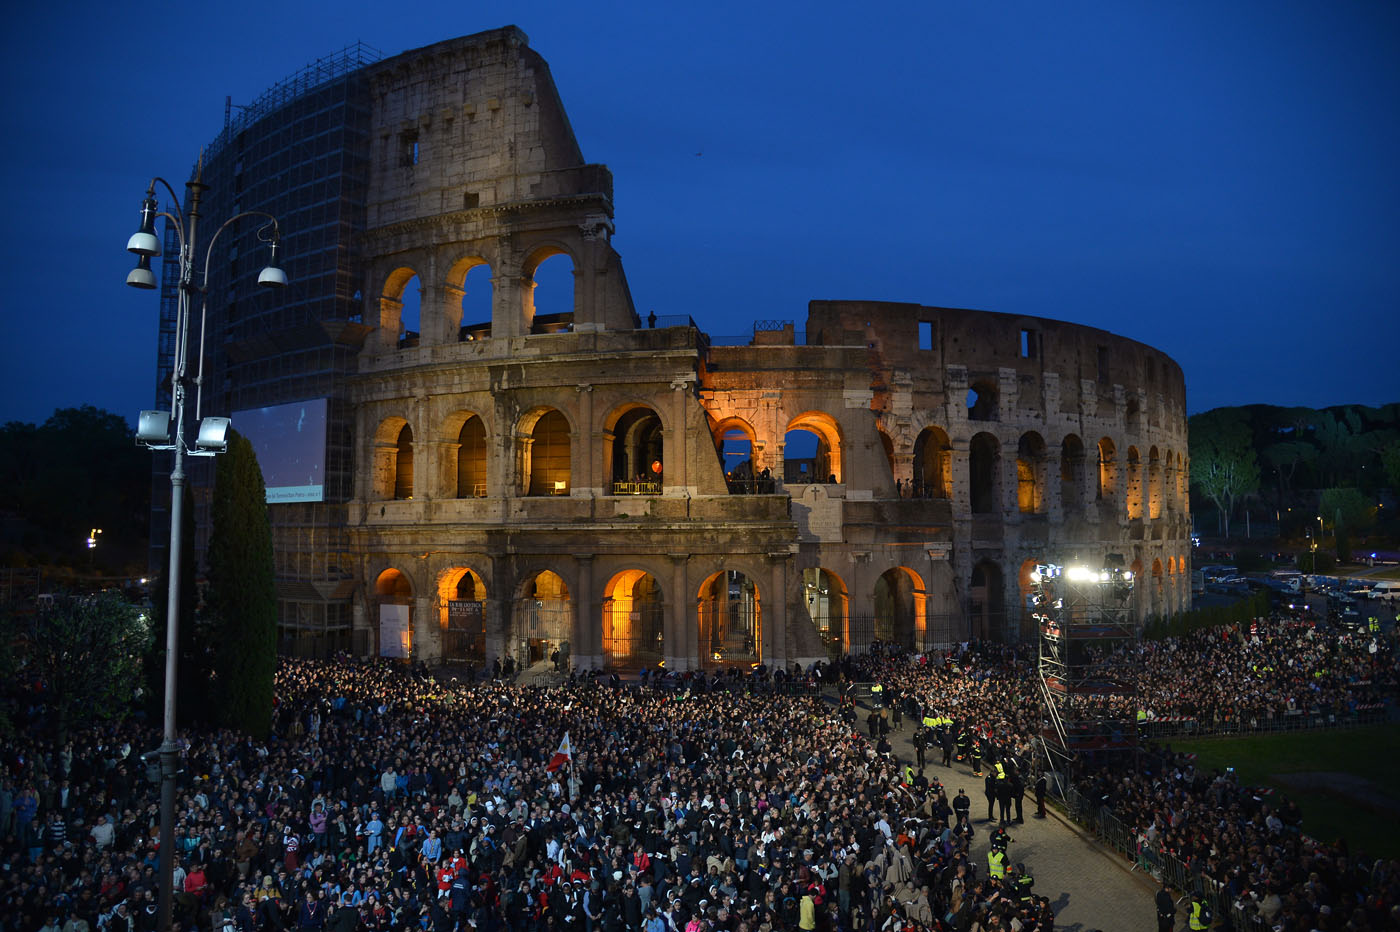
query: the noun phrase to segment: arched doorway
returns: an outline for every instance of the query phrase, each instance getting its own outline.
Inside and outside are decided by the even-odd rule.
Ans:
[[[614,576],[605,586],[602,610],[602,645],[605,666],[609,669],[634,671],[657,666],[664,657],[664,621],[665,609],[662,591],[655,577],[640,570],[627,570]]]
[[[947,433],[937,426],[925,428],[920,434],[915,446],[913,489],[914,498],[949,499],[952,482],[951,446]]]
[[[828,656],[834,659],[850,648],[851,637],[848,594],[843,581],[833,573],[823,568],[810,568],[802,571],[803,587],[803,604],[826,649]]]
[[[988,432],[975,434],[970,443],[969,450],[969,475],[970,509],[973,514],[999,514],[1001,510],[1000,455],[1000,446],[996,437]]]
[[[706,668],[730,665],[749,665],[762,660],[762,624],[759,592],[755,584],[741,571],[727,570],[712,575],[700,588],[698,609],[700,665]]]
[[[567,495],[571,488],[571,434],[569,422],[562,413],[553,408],[539,412],[523,427],[526,438],[522,443],[520,469],[519,473],[524,479],[524,494],[532,496]]]
[[[907,649],[915,649],[921,646],[923,632],[925,628],[925,593],[922,579],[907,567],[895,567],[884,572],[876,581],[874,589],[874,637],[885,644],[896,644]]]
[[[447,663],[464,663],[480,665],[485,663],[485,620],[486,586],[481,576],[469,568],[457,567],[444,572],[438,582],[439,621],[442,634],[442,660]]]
[[[412,612],[413,594],[412,585],[407,575],[396,569],[391,568],[383,571],[378,577],[375,584],[376,600],[378,607],[380,656],[406,659],[412,656]]]
[[[968,593],[969,605],[968,609],[970,636],[977,639],[998,639],[1004,630],[1005,616],[1003,576],[1000,566],[990,560],[983,560],[976,565],[972,571]]]
[[[1083,500],[1085,456],[1083,444],[1078,435],[1070,434],[1062,440],[1060,458],[1061,502],[1065,515],[1075,515],[1082,506]]]
[[[789,484],[837,483],[842,481],[842,456],[840,430],[834,418],[822,412],[813,411],[801,414],[791,421],[784,436],[783,481]]]
[[[507,638],[507,651],[522,669],[548,660],[556,648],[566,660],[571,651],[574,627],[574,608],[568,588],[561,576],[546,569],[529,578],[523,585],[514,606],[511,628]]]

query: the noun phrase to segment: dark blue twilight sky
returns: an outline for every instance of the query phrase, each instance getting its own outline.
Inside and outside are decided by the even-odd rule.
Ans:
[[[638,309],[692,316],[713,335],[747,333],[755,319],[804,319],[809,298],[896,300],[1032,314],[1096,326],[1161,347],[1184,367],[1190,411],[1255,402],[1314,405],[1400,402],[1400,4],[1385,2],[1076,2],[724,3],[255,2],[118,4],[80,0],[19,5],[8,14],[3,44],[6,210],[3,253],[13,273],[0,316],[0,420],[43,421],[56,407],[92,403],[131,417],[152,403],[156,297],[123,286],[140,198],[151,173],[183,182],[199,149],[221,130],[225,94],[242,104],[311,61],[359,39],[391,54],[513,22],[549,62],[586,158],[610,165],[616,178],[617,237]]]

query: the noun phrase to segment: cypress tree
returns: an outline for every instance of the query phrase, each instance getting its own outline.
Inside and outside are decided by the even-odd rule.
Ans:
[[[276,659],[277,611],[273,551],[264,482],[251,442],[232,430],[227,451],[218,458],[212,508],[212,531],[208,551],[208,585],[206,604],[215,638],[215,694],[224,723],[260,739],[270,732]]]

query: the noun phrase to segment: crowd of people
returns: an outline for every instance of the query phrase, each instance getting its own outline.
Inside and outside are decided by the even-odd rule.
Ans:
[[[191,733],[185,741],[175,856],[176,915],[182,929],[280,930],[497,929],[677,932],[803,930],[1050,929],[1054,915],[1012,864],[993,877],[969,856],[972,824],[958,818],[942,786],[906,769],[856,728],[854,710],[814,697],[780,697],[747,688],[747,678],[696,679],[688,690],[612,687],[585,678],[557,688],[452,681],[386,662],[284,662],[277,675],[276,737],[261,743],[229,732]],[[158,789],[140,754],[158,741],[150,727],[128,723],[76,733],[61,745],[24,730],[6,744],[1,817],[5,874],[0,929],[70,932],[149,930],[156,920]],[[565,732],[576,750],[565,767],[546,769]]]
[[[263,743],[228,731],[188,731],[183,741],[175,853],[175,915],[181,929],[222,932],[398,930],[732,932],[1054,929],[1049,899],[1033,890],[1032,866],[972,857],[972,801],[947,792],[923,764],[926,751],[984,776],[989,818],[1002,824],[1021,817],[1021,796],[1036,784],[1045,717],[1030,650],[967,644],[929,655],[882,647],[822,670],[829,681],[880,683],[864,723],[845,689],[825,695],[776,695],[753,676],[694,677],[678,688],[578,677],[553,688],[453,677],[385,661],[281,661],[273,736]],[[57,740],[21,713],[0,749],[0,929],[4,932],[145,932],[156,926],[159,776],[141,755],[160,743],[154,728],[137,720],[91,727]],[[1137,831],[1151,850],[1182,859],[1285,930],[1380,928],[1400,922],[1400,865],[1316,843],[1298,830],[1298,808],[1156,748],[1139,765],[1075,774],[1084,792]],[[1390,641],[1324,643],[1281,621],[1136,647],[1109,660],[1163,715],[1304,701],[1335,706],[1394,695],[1396,661]],[[898,758],[888,739],[892,726],[913,736],[918,760]],[[566,733],[572,750],[561,767],[549,765]],[[1234,677],[1232,699],[1214,682]]]

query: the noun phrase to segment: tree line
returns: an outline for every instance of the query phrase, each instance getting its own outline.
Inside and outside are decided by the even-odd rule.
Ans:
[[[1238,536],[1238,518],[1243,512],[1276,530],[1278,537],[1289,540],[1323,539],[1336,545],[1339,558],[1346,559],[1350,542],[1369,536],[1392,544],[1400,533],[1394,498],[1400,487],[1400,403],[1376,407],[1349,405],[1318,409],[1261,405],[1217,408],[1189,417],[1191,505],[1199,529],[1225,537]]]

